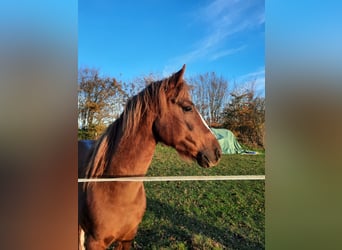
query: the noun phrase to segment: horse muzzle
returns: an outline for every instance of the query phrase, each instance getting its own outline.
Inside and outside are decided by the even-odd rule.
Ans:
[[[216,148],[212,151],[210,150],[201,151],[197,154],[196,158],[197,162],[201,167],[206,168],[208,168],[217,165],[221,157],[222,153],[220,148]]]

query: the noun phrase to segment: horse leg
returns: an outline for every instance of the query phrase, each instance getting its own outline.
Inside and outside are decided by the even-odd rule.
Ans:
[[[85,233],[83,229],[79,226],[78,229],[78,238],[79,246],[79,250],[85,250],[84,246],[85,240]]]
[[[126,241],[122,242],[122,247],[123,245],[122,249],[125,250],[130,250],[132,245],[132,240],[130,241]]]
[[[90,235],[87,235],[85,243],[85,249],[88,250],[106,250],[107,248],[107,247],[104,243],[104,242],[99,241],[94,238]]]
[[[131,240],[129,241],[122,241],[118,242],[118,244],[115,248],[115,250],[130,250],[131,248],[132,242]]]
[[[132,245],[132,242],[137,232],[138,228],[137,226],[136,228],[135,228],[126,234],[125,235],[123,238],[123,240],[118,242],[119,243],[116,249],[114,250],[130,250]]]

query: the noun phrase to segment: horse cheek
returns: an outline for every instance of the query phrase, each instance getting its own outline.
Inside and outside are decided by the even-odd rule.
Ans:
[[[153,125],[153,133],[155,138],[157,142],[160,142],[170,146],[172,145],[172,139],[171,141],[172,135],[170,132],[170,123],[165,120],[167,119],[158,119],[160,120],[156,120]]]

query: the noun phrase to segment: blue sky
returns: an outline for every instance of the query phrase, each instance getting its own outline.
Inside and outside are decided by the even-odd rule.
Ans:
[[[234,83],[242,86],[247,82],[256,81],[257,94],[264,96],[265,86],[265,29],[264,0],[191,0],[185,1],[176,0],[170,1],[150,0],[134,1],[130,0],[124,1],[103,0],[95,1],[81,0],[78,4],[78,59],[79,67],[94,67],[99,69],[102,74],[122,79],[128,81],[142,75],[153,73],[165,77],[181,68],[183,64],[187,64],[186,77],[213,71],[225,77],[233,88]]]

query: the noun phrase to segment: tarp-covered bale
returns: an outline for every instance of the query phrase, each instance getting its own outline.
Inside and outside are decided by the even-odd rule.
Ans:
[[[211,128],[211,129],[215,135],[221,147],[223,155],[224,154],[256,154],[256,152],[250,151],[243,149],[241,145],[238,142],[236,138],[232,132],[226,129]]]

